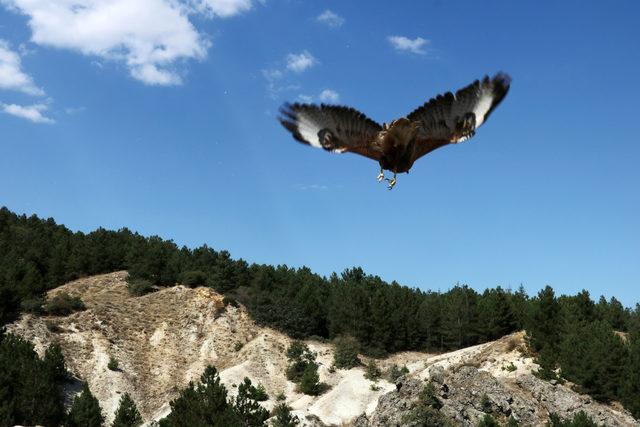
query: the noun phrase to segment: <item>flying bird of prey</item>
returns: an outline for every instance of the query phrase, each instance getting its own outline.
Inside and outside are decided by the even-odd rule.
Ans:
[[[511,79],[507,74],[499,73],[492,78],[486,76],[459,90],[454,94],[450,92],[433,98],[406,116],[381,126],[354,108],[334,105],[295,104],[284,104],[280,110],[279,121],[299,142],[329,151],[341,153],[350,152],[362,155],[380,162],[380,171],[378,181],[385,179],[384,170],[393,172],[393,179],[386,179],[389,183],[388,188],[392,189],[396,183],[397,174],[409,171],[417,159],[440,147],[465,141],[472,137],[506,95],[509,89]]]

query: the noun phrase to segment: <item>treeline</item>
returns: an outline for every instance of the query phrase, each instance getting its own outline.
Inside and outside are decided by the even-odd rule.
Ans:
[[[545,287],[531,303],[531,317],[526,326],[532,350],[538,355],[537,360],[541,367],[537,374],[542,378],[561,382],[567,380],[577,385],[578,391],[588,394],[597,400],[607,402],[615,400],[620,402],[633,413],[636,418],[640,418],[640,326],[638,322],[638,308],[633,316],[625,316],[623,307],[607,303],[602,298],[597,305],[590,298],[588,292],[583,291],[575,296],[566,296],[556,297],[551,287]]]
[[[556,297],[549,286],[534,297],[529,297],[522,288],[514,291],[498,287],[479,293],[467,286],[459,285],[445,292],[424,291],[386,282],[356,267],[324,278],[305,268],[251,264],[206,246],[190,249],[155,236],[145,237],[125,229],[114,231],[99,229],[90,233],[73,232],[49,219],[20,216],[3,207],[0,211],[0,320],[4,323],[13,319],[22,310],[31,310],[42,305],[44,291],[79,277],[125,269],[130,272],[130,281],[138,291],[182,283],[191,286],[208,286],[245,305],[256,321],[278,329],[296,338],[332,339],[342,336],[355,337],[364,353],[375,356],[403,350],[444,351],[481,343],[521,329],[527,329],[534,350],[545,368],[543,375],[559,374],[581,386],[600,400],[620,399],[640,417],[640,304],[633,310],[625,307],[615,298],[593,301],[586,290],[575,296]],[[622,386],[632,380],[636,383]]]

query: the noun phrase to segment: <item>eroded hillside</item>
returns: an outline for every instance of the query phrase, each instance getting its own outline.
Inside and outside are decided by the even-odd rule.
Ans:
[[[189,381],[198,379],[207,364],[216,365],[231,395],[245,376],[264,385],[271,398],[264,406],[271,409],[278,394],[284,393],[295,412],[306,423],[342,424],[355,422],[359,425],[381,426],[401,422],[404,411],[410,409],[427,379],[433,379],[438,386],[444,412],[457,424],[472,425],[488,410],[486,396],[497,417],[515,416],[524,425],[539,425],[552,411],[567,417],[583,409],[597,421],[612,425],[638,425],[628,413],[615,406],[606,406],[578,394],[565,385],[551,385],[532,376],[533,360],[522,355],[523,333],[515,334],[494,342],[440,355],[413,352],[399,353],[377,363],[383,370],[393,364],[406,365],[411,372],[396,385],[380,379],[374,388],[362,368],[330,371],[333,354],[329,344],[307,341],[308,346],[318,354],[320,379],[332,388],[318,398],[299,394],[285,376],[287,362],[285,352],[291,339],[277,331],[256,325],[243,307],[224,306],[222,296],[207,288],[170,287],[141,297],[130,297],[126,287],[126,272],[118,272],[74,281],[54,290],[50,294],[65,292],[80,297],[88,309],[65,317],[38,317],[26,315],[8,329],[32,341],[40,354],[52,342],[60,342],[69,368],[74,375],[88,382],[99,402],[109,423],[122,393],[130,392],[146,421],[162,418],[169,410],[168,404]],[[111,357],[118,361],[119,370],[110,370],[107,366]]]

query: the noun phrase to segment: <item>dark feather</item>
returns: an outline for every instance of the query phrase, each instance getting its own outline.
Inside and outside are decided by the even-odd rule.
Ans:
[[[299,142],[330,151],[339,152],[353,152],[375,159],[379,159],[381,153],[372,144],[381,128],[381,126],[358,111],[349,107],[328,105],[302,104],[285,104],[280,110],[279,121],[293,136]]]

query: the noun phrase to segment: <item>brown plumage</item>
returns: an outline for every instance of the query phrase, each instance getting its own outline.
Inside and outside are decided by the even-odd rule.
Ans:
[[[334,152],[350,152],[362,155],[379,162],[381,169],[379,180],[384,178],[383,169],[393,172],[395,177],[390,180],[389,189],[393,188],[396,181],[395,174],[409,171],[417,159],[438,148],[448,144],[462,142],[472,137],[479,126],[484,123],[495,108],[505,98],[510,86],[510,77],[506,74],[500,73],[491,78],[487,76],[454,93],[448,92],[432,99],[406,116],[381,126],[355,109],[343,106],[306,104],[286,104],[281,108],[279,120],[284,127],[291,132],[294,138],[302,143]]]

